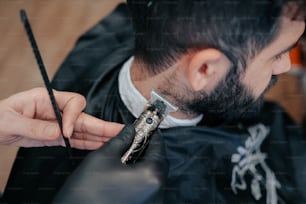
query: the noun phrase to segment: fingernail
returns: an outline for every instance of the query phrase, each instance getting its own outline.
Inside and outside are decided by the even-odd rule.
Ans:
[[[65,132],[66,135],[65,136],[69,138],[72,136],[73,131],[73,127],[71,126],[70,125],[67,129],[66,134]]]

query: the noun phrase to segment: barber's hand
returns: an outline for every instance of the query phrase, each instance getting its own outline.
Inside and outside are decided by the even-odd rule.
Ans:
[[[46,88],[36,88],[28,91],[21,92],[1,101],[0,102],[0,144],[28,147],[65,145],[61,136],[61,132],[54,113]],[[80,149],[97,149],[112,137],[118,134],[124,125],[100,120],[82,112],[86,104],[84,97],[76,93],[55,91],[54,93],[58,106],[62,113],[63,130],[65,137],[69,137],[70,142],[72,147]]]
[[[115,204],[120,204],[124,203],[128,204],[149,203],[160,203],[162,198],[161,193],[161,187],[168,173],[168,168],[165,156],[165,151],[163,142],[160,133],[156,133],[152,135],[152,139],[145,153],[144,157],[134,164],[125,165],[121,163],[120,158],[128,148],[132,141],[135,131],[133,126],[127,125],[118,136],[112,139],[101,148],[89,154],[77,169],[73,172],[59,192],[56,197],[54,203],[92,203]]]

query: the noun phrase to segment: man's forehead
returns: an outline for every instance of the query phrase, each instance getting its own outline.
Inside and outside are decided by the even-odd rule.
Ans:
[[[293,20],[287,17],[283,17],[281,21],[281,27],[278,35],[275,39],[271,44],[267,46],[267,51],[272,51],[274,55],[279,54],[290,49],[290,47],[296,43],[302,35],[305,29],[305,23],[302,21]],[[272,57],[274,56],[269,56]]]

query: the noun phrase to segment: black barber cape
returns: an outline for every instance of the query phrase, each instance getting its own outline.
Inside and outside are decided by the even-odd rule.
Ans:
[[[306,203],[306,138],[304,130],[293,123],[289,117],[277,106],[270,103],[266,103],[260,117],[247,126],[242,122],[230,125],[222,125],[215,127],[208,127],[204,125],[205,117],[198,127],[178,127],[161,130],[166,144],[166,151],[170,169],[167,182],[163,188],[166,203],[276,203]],[[123,123],[132,123],[135,118],[130,114],[120,98],[118,91],[118,74],[124,62],[133,54],[133,32],[126,5],[120,4],[114,12],[104,19],[82,36],[55,76],[53,83],[54,89],[78,92],[86,96],[87,100],[86,112],[105,120]],[[82,159],[86,156],[89,151],[73,150],[74,164],[71,164],[66,155],[65,149],[61,147],[44,147],[42,148],[20,148],[9,179],[3,200],[9,203],[46,203],[50,202],[65,180]],[[100,203],[94,198],[88,198],[88,203]]]

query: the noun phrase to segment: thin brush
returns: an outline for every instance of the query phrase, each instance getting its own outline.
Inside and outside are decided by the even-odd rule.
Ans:
[[[48,76],[41,56],[35,39],[29,22],[26,14],[25,10],[20,10],[20,15],[29,40],[31,44],[35,57],[41,73],[43,80],[48,92],[52,105],[55,115],[61,131],[61,133],[65,143],[67,153],[70,159],[71,158],[72,158],[71,150],[71,146],[69,140],[65,137],[64,136],[63,132],[62,119],[61,114],[55,99],[54,95]]]

